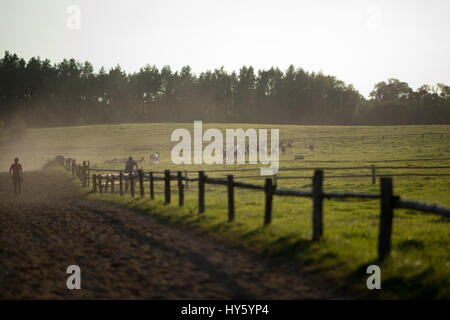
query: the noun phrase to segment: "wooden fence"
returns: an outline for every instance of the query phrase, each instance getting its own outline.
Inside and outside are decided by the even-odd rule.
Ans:
[[[171,181],[177,181],[179,207],[184,205],[184,190],[188,188],[189,182],[198,182],[198,212],[202,215],[205,211],[205,184],[226,186],[228,195],[228,222],[235,221],[234,189],[239,188],[264,191],[265,196],[264,225],[270,224],[272,219],[272,202],[274,196],[284,196],[312,198],[313,206],[312,220],[313,228],[312,241],[319,241],[323,234],[323,200],[336,198],[379,199],[381,211],[380,215],[378,239],[378,259],[382,259],[390,253],[393,216],[394,209],[399,208],[413,209],[450,218],[450,209],[438,205],[422,203],[415,201],[405,200],[393,194],[393,182],[391,177],[381,177],[381,192],[376,194],[370,193],[350,193],[323,192],[323,170],[314,170],[312,191],[292,189],[279,189],[272,178],[266,178],[264,186],[235,181],[233,175],[227,175],[226,179],[222,178],[209,178],[204,171],[195,171],[199,174],[197,178],[189,178],[186,171],[178,171],[176,175],[171,174],[170,170],[160,171],[151,171],[146,174],[141,170],[136,173],[125,173],[121,171],[117,174],[92,174],[92,192],[106,193],[110,187],[110,193],[115,193],[115,185],[118,180],[119,194],[123,195],[129,191],[131,196],[135,197],[135,184],[138,183],[140,198],[145,196],[145,182],[149,182],[150,200],[155,198],[154,181],[164,181],[164,200],[165,204],[171,203]],[[90,170],[89,161],[83,161],[83,165],[77,165],[75,160],[68,158],[65,162],[65,169],[80,179],[83,186],[89,186],[89,174]]]
[[[378,178],[385,177],[396,177],[421,176],[426,177],[437,176],[441,177],[450,176],[450,172],[444,173],[423,173],[417,172],[395,173],[380,173],[380,170],[388,169],[389,170],[410,170],[412,171],[424,169],[450,169],[450,166],[380,166],[370,165],[372,166],[340,167],[301,167],[279,168],[278,172],[313,171],[317,170],[330,171],[339,171],[346,170],[350,171],[355,170],[367,170],[369,173],[353,174],[327,175],[327,179],[340,178],[369,178],[372,184],[375,185]],[[260,171],[260,168],[248,168],[244,169],[226,169],[208,170],[207,173],[222,173],[227,176],[229,172],[245,172]],[[281,176],[277,174],[273,176],[275,184],[277,180],[292,180],[311,179],[310,175],[300,175]],[[98,168],[88,168],[87,171],[100,172],[118,172],[118,169]],[[264,176],[258,175],[246,175],[244,176],[237,176],[236,179],[259,179],[264,178]],[[184,174],[199,172],[196,170],[185,170]],[[155,170],[154,173],[158,173]]]
[[[408,176],[450,176],[450,173],[420,173],[416,172],[398,173],[380,174],[378,170],[382,170],[386,169],[391,170],[410,170],[433,169],[450,169],[450,166],[379,166],[372,165],[368,166],[324,167],[299,167],[279,168],[278,172],[309,171],[321,170],[332,171],[368,170],[368,174],[351,174],[331,175],[327,176],[327,179],[332,178],[363,178],[367,177],[371,179],[371,183],[375,186],[377,177]],[[247,168],[245,169],[227,169],[209,170],[208,172],[220,173],[221,172],[243,172],[260,171],[260,168]],[[274,175],[274,180],[293,179],[310,179],[312,176],[284,176]],[[247,176],[239,176],[240,179],[253,179],[264,178],[264,176],[258,175],[249,175]],[[189,172],[198,172],[196,171],[186,171]]]
[[[354,141],[359,140],[363,141],[374,140],[399,139],[410,137],[415,137],[423,139],[427,137],[433,137],[437,138],[442,139],[450,137],[450,132],[426,132],[424,133],[414,133],[383,135],[367,135],[357,136],[353,135],[347,136],[317,136],[300,138],[300,142],[303,138],[303,142],[307,143],[309,141],[321,141],[325,142],[326,140],[346,142]]]

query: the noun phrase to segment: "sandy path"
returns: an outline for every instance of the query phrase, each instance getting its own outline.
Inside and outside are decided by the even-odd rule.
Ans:
[[[80,298],[121,299],[136,298],[159,299],[225,299],[234,298],[293,299],[340,298],[337,293],[309,277],[304,276],[292,267],[279,263],[276,259],[263,257],[225,245],[200,232],[179,226],[171,226],[159,219],[105,202],[86,200],[85,196],[76,191],[70,179],[61,172],[48,170],[25,173],[22,201],[10,200],[12,191],[11,182],[7,174],[0,174],[0,298],[57,298]],[[72,264],[80,266],[82,273],[82,290],[67,290],[66,285],[66,267]]]

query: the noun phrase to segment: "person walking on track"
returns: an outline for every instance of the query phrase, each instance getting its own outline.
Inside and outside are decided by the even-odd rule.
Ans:
[[[19,199],[20,198],[21,188],[21,183],[23,178],[23,174],[22,167],[20,163],[18,158],[15,158],[13,163],[10,167],[9,173],[12,178],[15,198]]]

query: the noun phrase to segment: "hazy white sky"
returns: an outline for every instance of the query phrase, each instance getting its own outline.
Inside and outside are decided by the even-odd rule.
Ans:
[[[10,50],[27,59],[33,56],[49,58],[54,62],[71,57],[92,62],[97,70],[102,66],[109,68],[119,63],[128,72],[134,72],[146,64],[159,66],[170,65],[174,71],[189,63],[195,73],[222,66],[229,70],[237,70],[243,65],[252,65],[257,69],[277,66],[284,70],[291,64],[309,71],[322,71],[352,84],[366,97],[376,83],[394,77],[409,83],[414,89],[423,84],[450,83],[450,0],[392,0],[386,1],[344,0],[295,1],[279,0],[126,0],[16,0],[10,1],[0,0],[0,51]],[[80,9],[79,30],[77,26],[76,12],[67,10],[73,4]]]

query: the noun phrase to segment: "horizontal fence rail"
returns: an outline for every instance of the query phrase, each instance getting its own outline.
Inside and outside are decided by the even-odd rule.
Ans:
[[[430,213],[438,214],[446,217],[450,217],[450,209],[445,208],[440,206],[436,204],[428,204],[415,201],[400,199],[401,198],[396,198],[394,202],[394,207],[397,208],[412,209]]]
[[[450,173],[435,173],[437,174],[429,173],[425,174],[417,173],[393,173],[391,174],[375,174],[377,175],[369,174],[363,174],[341,175],[327,175],[326,178],[368,178],[383,177],[406,176],[421,176],[425,177],[438,176],[450,176]],[[277,179],[282,180],[296,180],[307,179],[312,178],[309,176],[277,176]],[[264,178],[264,176],[239,176],[235,178],[242,179],[257,179]],[[374,180],[371,184],[375,184]],[[320,168],[315,170],[321,170]]]
[[[450,158],[417,158],[413,159],[401,159],[379,160],[352,160],[348,159],[340,160],[316,160],[294,159],[291,160],[287,159],[280,159],[279,161],[280,163],[284,162],[309,163],[378,163],[401,162],[409,162],[432,161],[446,161],[450,160]]]
[[[304,137],[299,139],[305,142],[310,141],[324,141],[328,140],[339,141],[355,141],[359,140],[363,141],[368,140],[376,140],[395,139],[399,139],[409,137],[415,137],[423,139],[430,136],[440,139],[446,138],[450,137],[450,132],[428,132],[424,133],[409,133],[393,135],[379,135],[349,136],[328,136]]]
[[[312,179],[312,190],[285,189],[277,188],[276,180],[290,177],[265,177],[265,185],[259,185],[235,181],[236,178],[252,178],[250,177],[236,177],[228,174],[226,178],[214,178],[208,177],[205,171],[178,171],[176,175],[171,174],[170,170],[144,172],[140,169],[136,172],[126,172],[110,169],[91,169],[89,161],[83,161],[82,165],[76,164],[76,160],[69,158],[64,160],[64,169],[79,178],[83,186],[89,186],[89,177],[90,171],[99,172],[114,172],[114,174],[92,174],[92,192],[97,193],[116,192],[115,186],[119,185],[119,194],[123,195],[129,192],[131,196],[135,198],[136,185],[138,185],[138,193],[142,199],[145,195],[145,186],[147,182],[150,190],[150,199],[154,199],[155,192],[154,187],[154,181],[164,181],[164,204],[171,204],[171,181],[177,181],[178,203],[180,207],[184,205],[184,192],[189,188],[189,182],[198,182],[198,210],[199,214],[205,213],[205,184],[226,186],[228,195],[228,221],[235,221],[234,188],[241,188],[262,191],[265,197],[264,225],[270,225],[272,218],[272,210],[273,196],[286,196],[311,198],[313,203],[312,219],[313,223],[313,233],[312,240],[317,241],[321,239],[323,234],[323,199],[345,199],[349,198],[365,200],[380,200],[380,217],[378,239],[378,259],[382,259],[390,253],[393,215],[394,209],[411,209],[439,215],[446,218],[450,218],[450,209],[436,204],[428,204],[410,200],[406,200],[394,195],[392,178],[381,175],[380,192],[376,194],[347,192],[323,192],[323,170],[315,168],[292,168],[292,170],[314,170],[314,175],[306,178]],[[356,168],[372,170],[372,184],[375,179],[375,165]],[[379,167],[385,169],[412,169],[412,167]],[[414,167],[414,169],[431,168],[450,168],[446,166],[435,166],[431,167]],[[198,178],[189,178],[188,173],[198,173]],[[327,168],[328,169],[346,170],[353,167]],[[224,172],[227,170],[212,170],[208,172]],[[399,175],[403,174],[390,174],[386,176]],[[325,176],[329,178],[334,176]]]

